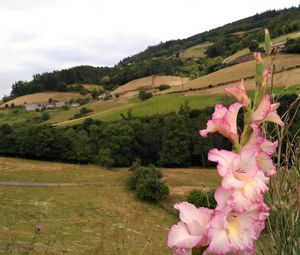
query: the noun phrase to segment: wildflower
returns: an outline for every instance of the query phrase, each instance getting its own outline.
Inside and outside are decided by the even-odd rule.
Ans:
[[[240,109],[243,105],[237,102],[229,107],[228,109],[222,105],[218,103],[215,107],[215,110],[212,116],[212,119],[207,122],[207,128],[203,130],[200,130],[200,135],[204,137],[207,137],[208,133],[211,133],[218,132],[229,139],[230,140],[234,143],[238,143],[238,139],[237,126],[236,122],[237,120],[237,115]]]
[[[177,224],[173,225],[169,233],[168,240],[168,246],[173,249],[175,255],[187,254],[193,248],[208,245],[207,231],[209,227],[213,212],[214,211],[206,208],[196,208],[194,205],[187,202],[182,203],[178,203],[174,205],[175,209],[179,210],[180,214],[179,215],[181,221]]]

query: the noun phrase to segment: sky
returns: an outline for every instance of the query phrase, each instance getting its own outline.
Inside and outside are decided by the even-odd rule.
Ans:
[[[229,0],[212,0],[208,1],[192,0],[0,0],[0,97],[9,94],[11,86],[17,80],[31,80],[33,74],[58,70],[79,65],[112,66],[116,64],[122,59],[146,49],[150,45],[154,45],[168,40],[185,38],[204,31],[271,9],[279,9],[299,5],[299,0],[274,0],[270,1],[252,0],[245,1]]]

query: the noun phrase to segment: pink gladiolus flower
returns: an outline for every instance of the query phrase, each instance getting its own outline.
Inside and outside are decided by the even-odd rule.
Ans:
[[[222,182],[222,186],[216,191],[215,196],[218,205],[222,204],[225,205],[225,202],[237,211],[241,212],[246,210],[249,205],[253,202],[261,199],[262,194],[268,190],[267,184],[269,179],[265,177],[263,172],[257,167],[257,159],[258,151],[251,149],[243,149],[240,154],[224,150],[213,149],[209,151],[208,158],[210,160],[218,163],[217,169],[219,174],[223,177]]]
[[[227,253],[232,252],[236,254],[241,254],[245,253],[254,254],[254,242],[258,237],[264,226],[264,221],[268,216],[268,207],[261,202],[252,204],[247,211],[241,214],[237,213],[229,207],[226,207],[221,210],[216,210],[216,211],[211,223],[211,227],[208,232],[209,237],[211,241],[206,252],[216,254],[222,255]]]
[[[284,124],[281,119],[277,113],[277,109],[280,105],[279,103],[271,104],[270,100],[270,96],[267,94],[265,94],[265,95],[257,108],[253,114],[252,119],[253,123],[258,125],[264,122],[265,121],[273,122],[278,124],[282,127],[284,127]]]
[[[241,104],[245,106],[249,105],[250,101],[250,99],[244,86],[243,79],[242,79],[239,84],[235,87],[229,88],[225,88],[224,90],[227,95],[232,98],[239,102]]]
[[[215,105],[215,110],[212,116],[212,119],[207,122],[207,128],[203,130],[200,130],[200,135],[204,137],[207,137],[208,133],[211,133],[218,132],[229,139],[230,140],[234,143],[238,143],[237,122],[237,116],[238,112],[243,105],[239,103],[235,103],[229,107],[229,109],[220,104]]]
[[[186,202],[174,204],[174,208],[179,210],[180,214],[179,215],[181,221],[177,224],[172,226],[168,236],[168,246],[173,249],[175,255],[179,255],[184,254],[188,254],[192,248],[197,247],[204,246],[208,245],[207,233],[213,213],[213,210],[205,208],[196,208],[194,205]]]
[[[251,125],[253,131],[248,141],[244,146],[243,148],[246,149],[255,149],[259,148],[260,149],[265,153],[269,155],[271,155],[275,153],[278,145],[278,141],[272,142],[263,137],[260,129],[256,124]]]
[[[274,154],[276,150],[278,143],[278,141],[277,141],[273,143],[269,141],[261,136],[261,130],[256,125],[252,125],[253,131],[248,141],[244,147],[244,149],[256,149],[258,150],[258,154],[256,158],[256,162],[259,169],[265,172],[267,176],[271,176],[275,174],[276,172],[276,168],[274,164],[270,155]]]

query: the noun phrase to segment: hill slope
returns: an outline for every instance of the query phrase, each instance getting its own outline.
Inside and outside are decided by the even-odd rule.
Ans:
[[[14,104],[17,106],[21,106],[25,104],[25,102],[28,103],[47,103],[49,98],[51,98],[58,101],[68,101],[72,99],[83,98],[89,96],[81,96],[80,94],[71,92],[40,92],[42,93],[37,93],[21,96],[4,103],[9,105]]]

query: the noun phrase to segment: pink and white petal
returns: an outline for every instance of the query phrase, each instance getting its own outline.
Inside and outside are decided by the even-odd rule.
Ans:
[[[237,102],[230,106],[224,117],[225,121],[229,124],[231,128],[230,130],[233,134],[237,135],[237,116],[240,109],[243,105]]]
[[[247,176],[255,176],[258,169],[257,167],[256,160],[257,152],[258,154],[257,148],[253,149],[243,149],[239,155],[239,157],[235,159],[235,175],[241,177],[239,178],[243,178]]]
[[[281,126],[282,127],[286,126],[285,125],[283,121],[282,121],[280,117],[277,113],[275,109],[274,111],[272,111],[266,116],[265,121],[267,121],[275,123]]]
[[[225,207],[227,206],[227,202],[231,196],[233,192],[233,190],[227,190],[222,187],[223,186],[218,186],[220,187],[215,191],[214,195],[215,201],[216,199],[217,205],[216,210],[221,210]]]
[[[172,226],[172,227],[169,232],[168,237],[168,247],[172,248],[173,249],[179,248],[186,249],[191,249],[197,246],[200,241],[201,241],[202,237],[200,236],[194,236],[189,233],[186,226],[183,222],[179,222],[178,224]]]
[[[214,119],[223,118],[228,110],[227,109],[226,107],[221,104],[216,104],[214,112],[212,115],[212,119]]]
[[[193,204],[186,202],[182,202],[180,203],[176,203],[174,206],[175,209],[179,210],[179,216],[180,220],[186,224],[188,224],[194,221],[196,221],[202,216],[200,211]]]
[[[236,179],[232,174],[228,174],[224,176],[222,181],[222,185],[224,189],[230,189],[234,188],[235,189],[239,189],[244,187],[244,181]]]
[[[175,248],[173,250],[173,255],[192,255],[192,251],[191,249]]]
[[[211,242],[210,243],[207,250],[208,253],[211,253],[219,255],[223,255],[231,251],[232,248],[230,243],[228,239],[227,231],[224,229],[210,229],[209,234]]]
[[[276,172],[276,168],[271,158],[267,153],[263,152],[261,152],[257,157],[257,166],[267,174],[267,176],[271,176],[275,174]]]
[[[228,232],[228,238],[234,251],[249,249],[253,248],[253,241],[255,237],[255,232],[252,225],[251,228],[245,228],[242,221],[240,221],[236,216],[233,221],[229,223]]]
[[[270,96],[267,94],[265,94],[265,95],[257,108],[254,112],[252,118],[253,122],[257,124],[258,124],[262,123],[270,112],[271,111],[271,107]]]
[[[246,198],[243,192],[243,189],[235,189],[233,193],[232,192],[232,196],[228,201],[228,202],[231,208],[232,208],[236,211],[240,213],[241,213],[247,210],[247,207],[248,209],[250,205],[251,207],[252,202],[250,199]]]
[[[183,203],[178,203],[174,205],[174,208],[179,210],[180,214],[179,213],[180,220],[186,224],[186,227],[191,235],[199,236],[204,237],[202,241],[205,240],[204,236],[208,227],[209,227],[210,222],[213,212],[214,211],[207,208],[196,208],[194,205],[187,202],[181,202]]]
[[[274,154],[276,151],[278,145],[278,141],[272,142],[266,139],[265,138],[262,142],[261,147],[264,152],[269,154],[270,155]]]
[[[204,129],[199,131],[200,136],[205,137],[209,136],[208,135],[208,133],[207,129]]]
[[[225,150],[224,150],[213,149],[208,152],[208,159],[211,161],[218,163],[218,173],[222,176],[224,176],[229,173],[228,172],[233,163],[234,160],[237,156],[237,154],[233,152]]]
[[[248,105],[250,100],[248,96],[244,86],[243,79],[242,79],[239,84],[235,87],[227,88],[224,89],[225,93],[230,97],[236,100],[243,105]]]

